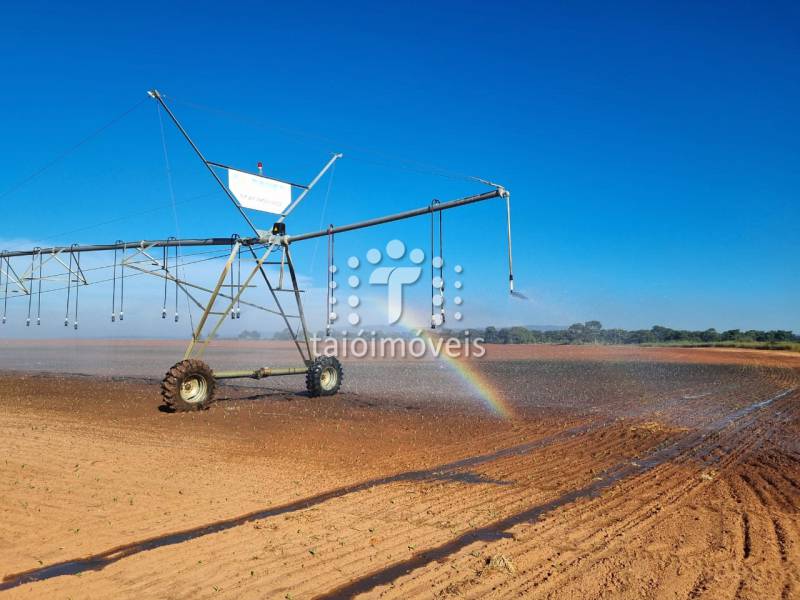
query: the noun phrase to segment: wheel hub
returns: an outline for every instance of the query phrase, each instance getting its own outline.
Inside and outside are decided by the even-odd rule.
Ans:
[[[323,369],[320,375],[320,384],[323,389],[328,390],[334,388],[338,380],[338,374],[335,368],[330,366]]]
[[[186,402],[191,403],[195,403],[202,402],[206,394],[207,386],[205,379],[197,376],[191,376],[186,379],[181,386],[180,391],[181,398]]]

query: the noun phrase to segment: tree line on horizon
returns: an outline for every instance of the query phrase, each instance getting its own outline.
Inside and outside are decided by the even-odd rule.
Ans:
[[[613,344],[738,345],[754,345],[795,344],[800,343],[800,336],[789,330],[745,330],[733,329],[720,332],[713,328],[702,330],[679,330],[657,325],[649,329],[627,330],[619,328],[604,329],[600,321],[593,320],[582,323],[576,323],[565,328],[542,330],[522,326],[474,328],[466,330],[439,329],[429,332],[436,336],[464,338],[468,333],[471,339],[482,338],[488,344]],[[375,337],[411,337],[414,333],[375,331]],[[238,338],[256,340],[262,338],[260,332],[244,330]],[[287,328],[273,334],[272,339],[286,340],[292,339]],[[316,337],[324,338],[324,332],[315,332]],[[370,331],[367,337],[371,337],[374,332]],[[335,332],[338,337],[342,332]]]
[[[565,344],[673,344],[760,343],[767,344],[800,342],[800,336],[788,330],[745,330],[733,329],[720,332],[713,328],[702,330],[679,330],[657,325],[650,329],[628,330],[619,328],[605,329],[599,321],[594,320],[581,323],[575,323],[564,329],[542,331],[521,326],[498,328],[490,325],[484,329],[469,329],[470,337],[482,337],[486,343],[505,344],[529,344],[542,343]],[[443,332],[442,333],[463,336],[464,332]]]

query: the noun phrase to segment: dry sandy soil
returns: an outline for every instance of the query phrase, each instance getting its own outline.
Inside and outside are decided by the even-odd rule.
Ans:
[[[365,384],[325,400],[268,388],[224,386],[218,403],[202,413],[170,414],[159,411],[158,387],[148,380],[0,372],[0,593],[7,597],[90,598],[413,598],[800,598],[800,357],[789,354],[706,349],[527,347],[494,348],[476,367],[513,408],[515,419],[498,419],[479,404],[443,401],[439,389],[429,399],[396,391],[372,395]]]

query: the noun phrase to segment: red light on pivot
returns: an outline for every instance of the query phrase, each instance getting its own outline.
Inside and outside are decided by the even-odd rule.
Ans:
[[[263,165],[261,161],[260,160],[257,164],[257,167],[259,175],[263,175]]]

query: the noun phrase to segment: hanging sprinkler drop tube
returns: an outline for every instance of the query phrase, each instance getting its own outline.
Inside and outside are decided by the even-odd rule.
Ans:
[[[82,277],[82,271],[80,265],[80,251],[75,253],[76,276],[75,283],[75,298],[74,321],[74,330],[78,330],[78,319],[79,297],[79,288]]]
[[[114,258],[112,276],[112,306],[111,321],[112,323],[116,321],[116,283],[117,267],[118,249],[114,247]]]
[[[162,319],[166,319],[167,310],[166,308],[168,292],[168,258],[167,247],[165,246],[162,253],[162,268],[164,272],[164,289],[162,309],[161,316]]]
[[[528,297],[514,289],[514,283],[512,249],[511,221],[510,198],[510,194],[506,189],[498,188],[502,190],[502,195],[506,201],[507,233],[508,263],[509,267],[509,291],[511,296],[524,300],[528,300]]]
[[[335,269],[334,260],[335,242],[333,232],[334,227],[331,223],[328,229],[327,248],[328,252],[327,269],[326,314],[326,337],[330,337],[331,333],[332,325],[334,318],[334,304],[335,300],[334,295],[334,273]]]
[[[229,274],[229,292],[231,296],[233,296],[234,284],[234,269],[232,263]],[[232,254],[236,248],[237,254],[240,249],[240,245],[233,246],[238,242],[239,237],[238,234],[233,234],[231,237],[231,252]],[[231,319],[234,320],[236,319],[236,310],[234,305],[231,310],[230,315]]]
[[[67,298],[65,314],[64,325],[67,328],[69,324],[69,318],[70,296],[72,284],[72,272],[73,258],[74,256],[72,252],[70,252],[69,264],[68,268],[67,293]]]
[[[506,202],[507,230],[508,263],[509,265],[509,285],[510,293],[513,294],[514,290],[513,265],[512,250],[511,223],[510,200],[510,193],[504,190],[504,195]]]
[[[435,278],[437,254],[435,248],[435,212],[430,212],[430,253],[431,275],[432,284]],[[431,291],[431,329],[435,329],[437,325],[436,304],[435,305],[436,292],[436,288],[432,286]],[[441,203],[438,199],[433,199],[431,203],[431,208]],[[439,260],[442,260],[441,251],[438,255]],[[440,229],[440,244],[441,242],[441,227]],[[440,275],[441,273],[441,265],[440,267]]]
[[[175,307],[174,322],[177,323],[179,322],[178,304],[179,290],[179,285],[178,281],[179,273],[179,246],[175,246],[175,270],[174,274],[175,286]]]
[[[120,301],[119,320],[120,322],[124,320],[124,294],[125,272],[125,265],[127,246],[126,244],[123,244],[122,249],[121,271],[120,284]]]
[[[28,308],[26,320],[26,327],[30,327],[32,306],[33,290],[34,283],[35,259],[35,253],[40,249],[36,246],[34,249],[34,254],[31,255],[31,261],[29,281],[30,283],[28,291]]]
[[[439,256],[440,260],[439,273],[440,284],[439,288],[440,302],[441,300],[440,309],[441,326],[445,324],[445,311],[444,294],[445,290],[444,275],[444,263],[443,240],[443,212],[438,212],[439,224]]]
[[[41,249],[39,249],[38,280],[38,285],[37,308],[37,326],[41,326],[41,303],[42,285],[43,263],[43,259]]]
[[[6,266],[5,275],[6,277],[4,291],[4,306],[2,320],[2,324],[5,325],[7,318],[7,305],[8,295],[9,271],[9,258],[5,257]],[[0,275],[2,275],[2,269],[0,269]]]
[[[241,253],[242,249],[240,245],[237,254],[237,291],[240,292],[241,290]],[[241,319],[241,294],[239,294],[239,298],[237,299],[236,314],[236,319]]]

